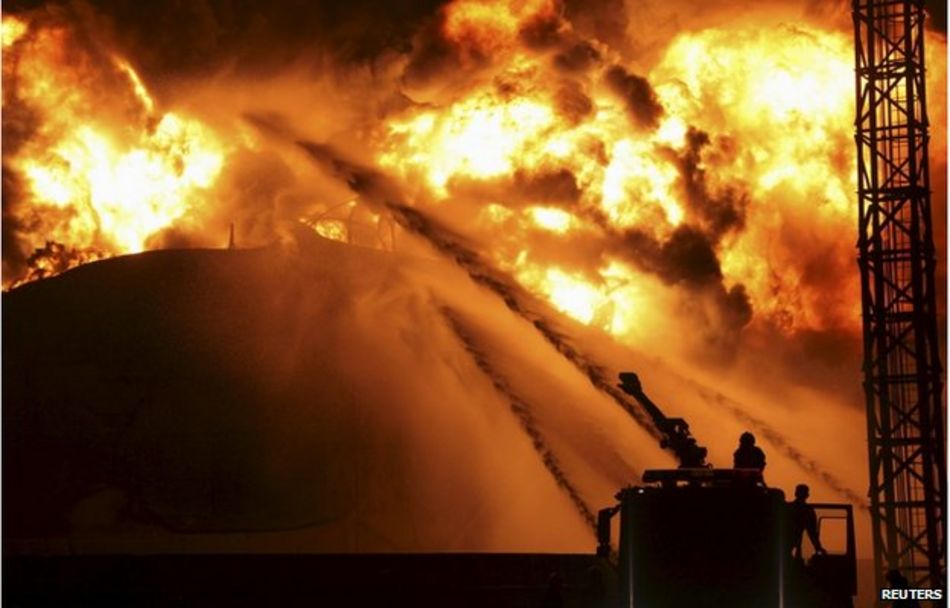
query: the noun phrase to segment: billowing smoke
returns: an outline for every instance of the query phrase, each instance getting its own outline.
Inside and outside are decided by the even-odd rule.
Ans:
[[[663,112],[662,106],[658,102],[650,84],[645,78],[629,73],[620,66],[614,66],[606,71],[606,80],[611,89],[623,99],[635,124],[645,127],[656,127],[659,119]]]

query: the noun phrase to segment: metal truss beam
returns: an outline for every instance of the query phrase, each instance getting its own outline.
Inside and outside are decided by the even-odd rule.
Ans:
[[[917,587],[945,588],[945,553],[946,473],[942,372],[939,354],[935,285],[935,255],[932,230],[924,58],[924,13],[922,0],[853,0],[856,67],[856,140],[858,156],[859,241],[864,341],[864,376],[867,409],[871,510],[875,565],[879,587],[884,586],[883,575],[889,569],[898,569]]]

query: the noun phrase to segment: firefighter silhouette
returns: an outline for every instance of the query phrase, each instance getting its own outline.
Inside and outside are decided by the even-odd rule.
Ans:
[[[790,506],[790,513],[792,532],[792,557],[797,560],[802,560],[802,547],[803,535],[807,532],[816,554],[824,554],[825,551],[820,542],[816,514],[814,508],[806,502],[809,496],[809,487],[804,484],[798,484],[795,490],[795,499]]]
[[[755,445],[755,438],[753,434],[749,432],[745,432],[741,435],[739,447],[734,453],[734,468],[739,469],[755,469],[762,472],[766,465],[766,461],[764,453],[760,448]]]

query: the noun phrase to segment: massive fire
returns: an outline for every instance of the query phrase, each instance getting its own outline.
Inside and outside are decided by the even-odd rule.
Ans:
[[[745,326],[751,319],[786,332],[858,327],[859,295],[853,266],[855,165],[853,138],[853,50],[850,34],[809,23],[721,26],[677,33],[649,69],[640,70],[616,48],[577,33],[557,0],[454,1],[438,11],[438,35],[465,74],[433,99],[383,112],[374,128],[354,130],[354,140],[382,172],[397,179],[406,203],[446,217],[471,217],[465,228],[478,238],[493,263],[572,318],[628,338],[651,321],[645,311],[658,307],[664,287],[685,287],[686,299],[716,325]],[[214,187],[233,150],[218,133],[187,113],[164,111],[131,64],[117,55],[98,56],[75,42],[68,26],[3,17],[4,131],[20,136],[4,148],[4,167],[17,179],[23,200],[13,214],[19,236],[30,245],[32,270],[26,276],[4,276],[5,288],[99,257],[148,249],[163,231],[185,222],[200,226],[202,209],[216,205]],[[347,221],[333,215],[305,220],[325,237],[353,241]],[[931,86],[943,88],[943,58],[938,49],[932,56]],[[943,141],[942,126],[937,122],[934,141]],[[934,36],[930,48],[945,46]]]
[[[33,25],[10,15],[3,17],[3,64],[5,125],[17,120],[34,125],[28,137],[4,146],[4,167],[12,170],[22,182],[28,204],[19,206],[13,219],[21,228],[19,232],[35,249],[29,274],[24,277],[4,277],[5,286],[15,286],[18,282],[49,275],[91,259],[146,250],[152,236],[169,227],[208,200],[204,196],[223,167],[227,149],[207,126],[183,114],[157,111],[157,105],[131,65],[120,57],[96,57],[75,43],[68,27]],[[8,119],[8,106],[16,104],[16,114]]]
[[[855,189],[855,165],[852,142],[853,60],[848,35],[801,26],[765,30],[758,28],[717,29],[678,35],[649,76],[656,98],[649,94],[646,82],[603,59],[593,46],[586,47],[592,67],[565,75],[565,57],[512,51],[495,59],[502,65],[463,95],[439,107],[410,112],[389,122],[379,163],[401,175],[408,184],[424,184],[430,197],[450,204],[477,183],[505,181],[510,198],[498,195],[492,204],[517,214],[526,201],[540,206],[527,209],[524,221],[512,221],[511,214],[486,213],[483,220],[505,228],[504,246],[492,249],[498,264],[513,269],[518,278],[569,316],[617,332],[636,325],[639,301],[624,289],[643,268],[615,251],[604,252],[597,266],[580,272],[559,267],[528,248],[533,230],[561,234],[567,247],[576,233],[596,233],[595,239],[635,229],[664,244],[683,223],[698,227],[719,252],[724,285],[744,285],[753,309],[789,329],[820,329],[840,323],[853,326],[858,320],[856,284],[848,284],[840,306],[828,311],[820,301],[802,301],[801,276],[806,270],[790,251],[769,251],[769,241],[787,213],[813,213],[820,230],[844,235],[854,227],[851,194]],[[469,39],[498,40],[499,23],[472,18],[466,25]],[[844,238],[834,250],[846,256],[852,240]]]

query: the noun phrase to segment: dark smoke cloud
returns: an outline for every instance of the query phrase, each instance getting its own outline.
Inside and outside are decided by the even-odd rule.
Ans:
[[[621,66],[613,66],[607,72],[605,77],[608,85],[626,103],[628,111],[635,124],[641,127],[656,127],[659,118],[663,115],[663,110],[650,84],[645,78],[629,72]]]
[[[739,329],[745,326],[752,320],[753,314],[753,310],[745,288],[742,284],[737,284],[729,289],[721,292],[722,294],[720,309],[726,314],[725,319],[727,326],[735,329]]]
[[[722,235],[731,230],[741,230],[745,220],[745,210],[748,204],[747,196],[733,187],[721,193],[711,193],[706,181],[706,172],[702,165],[702,151],[711,143],[708,134],[692,127],[687,131],[685,151],[676,159],[680,170],[685,197],[693,216],[701,223],[707,233],[717,242]]]
[[[302,59],[327,54],[341,62],[368,62],[389,50],[407,51],[420,25],[433,17],[444,2],[433,0],[418,0],[394,3],[383,0],[353,0],[346,2],[299,0],[265,3],[248,0],[198,0],[190,2],[140,2],[136,0],[94,0],[45,3],[21,0],[5,3],[4,11],[14,12],[44,6],[56,5],[66,10],[98,36],[105,36],[114,41],[119,51],[130,58],[137,67],[151,77],[215,72],[226,67],[249,72],[274,71]]]
[[[448,42],[440,33],[439,24],[436,20],[431,20],[419,29],[408,49],[410,59],[402,75],[403,85],[411,91],[424,90],[432,86],[446,86],[455,78],[463,76],[462,71],[463,59],[459,53],[459,49]],[[486,58],[478,58],[473,61],[483,64],[487,63]],[[445,82],[445,75],[449,75],[449,83]],[[474,60],[470,58],[470,63]]]
[[[726,289],[714,243],[706,233],[688,224],[680,224],[664,242],[643,230],[630,229],[615,242],[616,254],[624,257],[643,270],[655,274],[668,284],[683,287],[688,295],[683,309],[700,325],[702,342],[722,355],[734,356],[744,327],[752,320],[753,310],[744,286],[739,284]]]
[[[582,38],[600,41],[617,50],[623,49],[626,45],[628,21],[628,14],[623,0],[565,0],[564,5],[564,16],[572,25],[574,29]]]
[[[717,256],[712,243],[704,233],[691,226],[684,224],[676,228],[667,240],[662,242],[646,231],[635,228],[624,233],[620,249],[617,253],[621,254],[641,268],[657,275],[666,282],[674,285],[683,283],[689,286],[700,286],[721,280],[722,275]]]
[[[674,283],[684,282],[691,285],[703,284],[711,280],[722,279],[721,271],[717,257],[711,243],[706,235],[684,224],[676,228],[669,239],[662,244],[655,260],[657,264],[657,274]]]
[[[522,171],[515,172],[515,189],[533,203],[570,205],[577,202],[582,195],[575,176],[570,170],[561,168],[553,171],[546,171],[533,174],[528,174]]]
[[[548,49],[562,42],[562,35],[563,23],[557,16],[551,17],[543,17],[535,19],[525,24],[519,32],[519,37],[526,47],[535,50],[543,50]]]
[[[566,80],[559,86],[555,95],[554,99],[558,112],[573,125],[576,125],[591,114],[593,110],[593,103],[581,84],[572,80]]]
[[[566,72],[584,72],[588,70],[599,62],[601,58],[600,54],[590,42],[585,40],[576,43],[567,49],[555,55],[553,62],[556,68]]]

